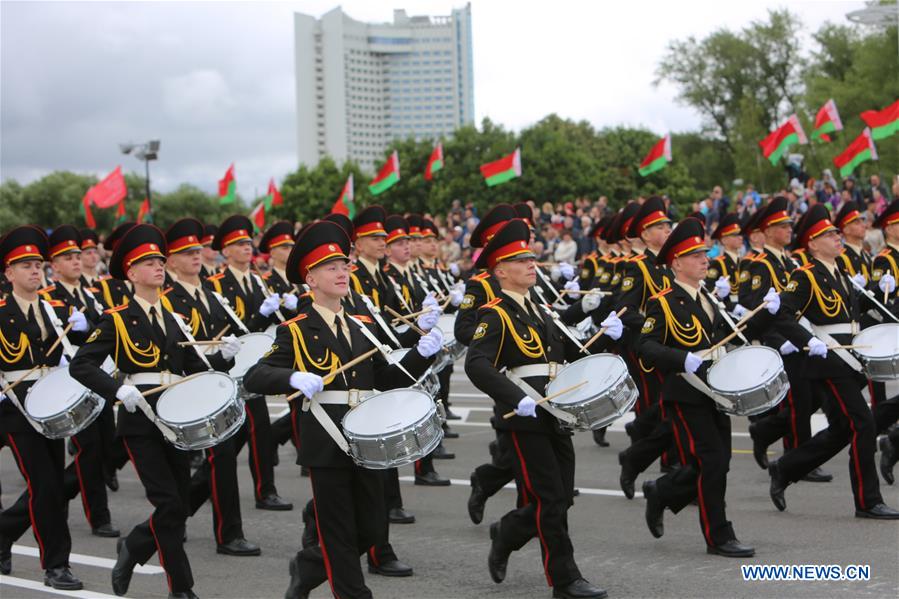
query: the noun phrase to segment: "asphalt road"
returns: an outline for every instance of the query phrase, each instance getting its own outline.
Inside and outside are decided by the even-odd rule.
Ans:
[[[621,420],[609,432],[610,448],[598,448],[587,433],[576,434],[578,499],[568,515],[576,560],[585,577],[609,590],[610,597],[717,597],[899,597],[899,523],[855,519],[849,479],[847,450],[824,466],[835,478],[828,484],[799,483],[787,489],[788,511],[779,513],[768,498],[768,477],[752,460],[745,419],[735,418],[734,449],[727,495],[729,516],[740,539],[757,547],[756,558],[732,559],[706,555],[695,506],[674,515],[666,511],[664,538],[653,539],[645,526],[643,498],[627,501],[619,491],[617,453],[628,444]],[[494,435],[488,424],[490,400],[476,391],[458,367],[453,381],[453,409],[465,418],[451,423],[461,438],[444,442],[457,459],[435,462],[440,473],[454,480],[451,487],[435,488],[413,486],[411,466],[401,470],[404,503],[417,517],[416,524],[391,526],[391,540],[401,560],[415,567],[415,576],[396,580],[367,574],[367,582],[377,597],[406,598],[496,598],[551,597],[542,570],[538,544],[535,540],[511,557],[506,582],[494,585],[487,574],[488,524],[515,505],[514,490],[505,489],[488,502],[484,523],[474,526],[467,516],[468,479],[472,468],[489,459],[487,445]],[[241,558],[216,555],[209,506],[205,506],[188,523],[187,549],[196,582],[195,591],[201,597],[253,598],[282,597],[288,580],[287,562],[299,546],[302,525],[299,510],[311,496],[309,484],[293,463],[293,447],[282,447],[275,479],[281,495],[297,506],[293,512],[268,512],[255,510],[246,459],[239,466],[244,529],[248,538],[262,545],[262,557]],[[85,582],[84,592],[60,593],[43,586],[34,538],[28,533],[14,548],[12,576],[0,577],[0,598],[43,598],[62,595],[85,597],[111,596],[110,572],[115,556],[115,540],[92,537],[78,501],[71,504],[70,525],[73,541],[72,570]],[[870,580],[752,582],[742,580],[741,565],[869,565]],[[148,516],[150,508],[132,468],[128,466],[118,474],[122,489],[109,498],[114,523],[125,532]],[[129,597],[164,597],[167,591],[164,576],[155,557],[133,577]],[[3,505],[11,504],[24,486],[7,450],[0,455]],[[881,485],[887,503],[899,508],[899,488]],[[312,597],[330,597],[326,584],[314,592]],[[273,417],[284,409],[284,404],[270,404]],[[818,414],[813,425],[821,427],[824,417]],[[645,475],[658,477],[656,464]]]

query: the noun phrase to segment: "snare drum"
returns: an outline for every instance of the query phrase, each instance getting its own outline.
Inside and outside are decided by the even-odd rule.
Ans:
[[[350,455],[357,464],[367,469],[387,469],[407,465],[427,455],[434,450],[443,438],[443,432],[434,401],[426,392],[416,389],[396,389],[373,395],[346,414],[341,423],[350,448]]]
[[[241,349],[235,357],[235,365],[228,373],[238,386],[238,392],[241,398],[245,400],[253,396],[244,389],[242,382],[244,376],[249,369],[256,364],[271,347],[275,338],[266,333],[249,333],[238,337],[241,344]]]
[[[554,407],[577,417],[577,422],[570,424],[562,422],[562,426],[579,430],[594,430],[608,426],[629,411],[637,400],[638,390],[627,369],[625,361],[620,357],[613,354],[604,353],[587,356],[562,367],[555,378],[547,385],[546,394],[550,395],[584,381],[589,383],[548,402]]]
[[[467,346],[459,342],[455,339],[454,330],[456,314],[444,314],[439,317],[437,326],[441,329],[444,337],[443,347],[436,359],[433,367],[436,373],[440,371],[464,357],[467,351]]]
[[[864,367],[868,378],[875,381],[893,381],[899,379],[899,323],[885,323],[868,327],[855,336],[852,343],[863,347],[859,347],[854,350],[859,357]]]
[[[40,426],[43,435],[51,439],[65,438],[76,434],[92,423],[99,416],[106,402],[102,397],[92,392],[70,376],[67,366],[55,368],[35,382],[29,389],[26,395],[23,407],[28,416]]]
[[[729,414],[741,416],[753,416],[764,412],[778,405],[786,395],[789,389],[789,383],[779,351],[761,345],[739,347],[727,353],[709,368],[707,375],[708,385],[712,390],[733,403],[733,408],[726,408],[718,403],[718,409]]]
[[[429,368],[415,383],[412,387],[421,389],[427,393],[433,398],[437,397],[440,385],[439,378],[433,369]],[[395,357],[397,361],[401,361],[411,349],[408,348],[403,348],[392,351],[391,354]]]
[[[244,401],[239,397],[237,383],[226,374],[218,372],[208,372],[195,375],[187,380],[164,391],[158,400],[156,406],[157,418],[175,432],[176,440],[172,442],[177,448],[185,450],[198,450],[214,446],[226,440],[238,431],[245,419]]]

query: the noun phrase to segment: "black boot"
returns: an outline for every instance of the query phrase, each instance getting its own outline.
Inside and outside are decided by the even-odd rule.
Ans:
[[[786,510],[786,503],[784,493],[789,483],[783,476],[780,471],[777,461],[769,463],[768,471],[771,478],[770,483],[769,492],[771,499],[775,506],[780,511]]]
[[[96,536],[108,538],[115,538],[120,536],[120,531],[112,526],[111,523],[105,523],[93,528],[92,529],[92,534]]]
[[[727,557],[751,557],[755,555],[754,547],[743,544],[738,539],[732,539],[720,545],[711,545],[707,546],[707,553]]]
[[[596,444],[601,447],[609,447],[610,445],[606,438],[607,427],[603,427],[592,431],[593,439]]]
[[[245,538],[239,537],[226,543],[217,545],[217,553],[226,555],[237,556],[258,556],[262,553],[259,546],[246,540]]]
[[[390,577],[408,577],[413,575],[413,568],[397,560],[391,560],[382,563],[376,567],[370,560],[369,563],[368,570],[370,573]]]
[[[893,467],[899,458],[899,452],[893,442],[888,436],[884,436],[879,440],[878,444],[881,451],[879,466],[881,474],[885,482],[889,485],[894,485]]]
[[[415,516],[401,507],[399,508],[391,508],[388,513],[389,524],[411,524],[415,522]]]
[[[500,522],[494,522],[490,527],[491,546],[488,556],[488,570],[492,580],[496,583],[502,583],[506,575],[508,559],[511,552],[502,545],[500,538]]]
[[[275,493],[273,493],[256,502],[256,508],[261,510],[276,511],[289,511],[293,509],[293,504],[289,502],[284,501],[280,496]]]
[[[769,465],[769,461],[767,457],[767,445],[757,440],[757,427],[755,423],[751,423],[748,428],[750,436],[752,440],[753,446],[752,450],[754,459],[761,469],[767,470]]]
[[[619,453],[618,460],[621,467],[621,472],[619,478],[620,485],[623,492],[627,499],[633,499],[635,495],[635,491],[634,486],[637,475],[630,466],[628,460],[624,457],[624,453]]]
[[[480,524],[483,519],[485,504],[487,499],[475,473],[472,473],[470,477],[471,488],[471,492],[467,505],[470,518],[474,524]]]
[[[68,567],[53,568],[45,570],[44,585],[60,590],[79,590],[83,589],[83,583],[73,575]]]
[[[289,562],[289,566],[290,580],[289,585],[285,593],[285,599],[308,599],[310,591],[312,590],[304,587],[300,578],[298,562],[296,555]]]
[[[822,483],[831,482],[833,479],[833,475],[825,472],[819,467],[813,470],[802,477],[801,481],[809,482]]]
[[[0,535],[0,574],[7,575],[11,574],[11,551],[12,541],[7,537],[3,535]]]
[[[120,538],[117,542],[117,559],[115,564],[111,573],[112,587],[115,594],[122,597],[128,590],[133,573],[133,569],[137,564],[128,551],[125,538]]]
[[[651,480],[643,482],[642,489],[646,501],[645,516],[647,525],[652,535],[656,538],[661,538],[664,533],[663,517],[664,513],[664,508],[658,495],[658,491],[656,481]]]
[[[414,485],[431,486],[448,486],[452,483],[449,479],[441,477],[436,471],[432,471],[419,475],[420,474],[415,474]]]
[[[554,587],[552,597],[555,599],[604,599],[609,594],[604,590],[594,585],[582,578],[580,578],[568,584],[560,587]]]

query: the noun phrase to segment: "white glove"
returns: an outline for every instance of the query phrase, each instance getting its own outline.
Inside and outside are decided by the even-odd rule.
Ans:
[[[416,346],[419,354],[423,357],[427,358],[436,354],[443,346],[443,334],[439,328],[433,328],[425,335],[420,338]]]
[[[808,343],[809,350],[808,351],[809,356],[818,356],[823,358],[826,357],[828,349],[825,343],[819,339],[814,336]]]
[[[6,395],[4,393],[0,392],[0,403],[1,403],[6,399]]]
[[[865,288],[867,282],[863,274],[857,273],[850,278],[856,287]]]
[[[695,353],[690,352],[686,355],[684,366],[686,372],[690,373],[694,373],[698,370],[701,365],[703,360]]]
[[[123,385],[116,391],[116,398],[121,401],[126,410],[130,413],[134,413],[137,409],[138,405],[143,399],[143,397],[138,389],[131,385]]]
[[[229,360],[236,356],[240,352],[242,345],[236,336],[232,334],[233,335],[228,335],[222,338],[223,343],[220,347],[220,351],[221,357],[225,360]]]
[[[61,367],[66,367],[70,363],[68,358],[64,352],[63,352],[60,357],[59,364],[57,364]]]
[[[294,294],[287,294],[287,293],[282,296],[284,306],[287,310],[292,311],[296,310],[298,302],[298,297]]]
[[[623,333],[623,323],[615,312],[611,312],[606,319],[602,321],[600,326],[606,329],[604,334],[614,340],[618,340]]]
[[[422,303],[422,309],[431,308],[431,307],[435,308],[440,309],[440,305],[435,298],[433,293],[429,292],[426,296]]]
[[[588,313],[598,308],[601,302],[602,296],[600,293],[589,293],[583,296],[582,303],[582,307],[585,313]]]
[[[559,269],[562,277],[567,280],[571,280],[574,276],[575,272],[573,266],[567,263],[563,262],[559,264]]]
[[[271,316],[280,306],[280,294],[274,293],[263,301],[259,308],[259,312],[262,316],[267,317]]]
[[[75,309],[68,318],[68,323],[73,325],[71,330],[75,332],[86,332],[89,328],[87,320],[83,313]]]
[[[881,291],[885,293],[892,293],[896,288],[896,281],[890,272],[886,272],[880,280],[878,284]]]
[[[417,317],[417,323],[418,327],[427,332],[433,329],[438,324],[440,313],[439,309],[431,309]]]
[[[450,300],[450,304],[454,307],[458,307],[462,302],[464,298],[463,290],[457,288],[453,288],[449,294]]]
[[[573,291],[580,291],[580,283],[576,280],[568,280],[564,285],[564,289],[566,292]],[[575,298],[580,294],[574,293],[570,293],[568,297]]]
[[[550,270],[550,276],[551,280],[555,282],[558,281],[561,276],[561,268],[557,265],[553,265]]]
[[[733,311],[733,315],[738,319],[742,318],[745,314],[749,312],[749,310],[740,304],[735,304]]]
[[[715,292],[719,299],[725,299],[730,295],[731,289],[730,281],[727,277],[721,276],[716,280],[715,285]]]
[[[317,393],[322,391],[324,387],[324,382],[321,376],[312,373],[296,371],[290,375],[289,383],[291,387],[300,391],[308,398],[312,398]]]
[[[460,269],[457,263],[454,262],[449,265],[449,270],[451,274],[455,277],[461,276],[460,275]]]
[[[519,416],[529,416],[535,418],[537,417],[536,410],[536,402],[530,396],[526,396],[520,400],[514,412]]]
[[[772,286],[766,294],[763,299],[764,302],[768,302],[766,308],[770,314],[774,315],[778,312],[781,303],[779,295]]]
[[[799,350],[793,343],[788,340],[781,345],[779,350],[782,355],[787,355],[798,352]]]

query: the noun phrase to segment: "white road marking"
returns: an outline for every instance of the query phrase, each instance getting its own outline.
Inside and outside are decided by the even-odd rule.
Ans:
[[[588,495],[611,496],[624,497],[624,493],[619,490],[597,489],[577,487],[582,495]],[[464,479],[450,479],[451,485],[470,487],[470,480]],[[398,481],[405,482],[414,482],[414,476],[400,476]],[[516,490],[514,483],[509,483],[502,488]],[[634,497],[643,497],[641,492],[636,492]]]
[[[116,595],[108,595],[89,590],[71,591],[58,590],[45,585],[41,582],[10,576],[0,575],[0,586],[4,585],[8,586],[28,589],[36,591],[40,591],[56,595],[89,599],[117,599]]]
[[[69,559],[71,563],[98,567],[111,570],[115,564],[116,560],[75,553],[71,553]],[[18,555],[39,558],[39,550],[34,547],[20,545],[16,544],[12,548],[11,552]],[[134,573],[149,574],[162,574],[164,571],[161,567],[149,565],[137,565],[134,569]]]

